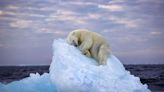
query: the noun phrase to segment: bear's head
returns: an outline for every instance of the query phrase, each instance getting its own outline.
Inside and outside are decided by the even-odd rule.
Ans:
[[[74,32],[70,32],[72,33],[68,33],[70,34],[68,35],[66,40],[68,44],[73,45],[77,47],[78,45],[78,39],[76,35],[75,34],[77,33]]]

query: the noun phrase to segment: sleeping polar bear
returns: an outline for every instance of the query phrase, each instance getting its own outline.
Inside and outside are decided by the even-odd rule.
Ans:
[[[101,65],[105,65],[107,63],[107,59],[110,54],[111,51],[109,46],[105,39],[100,35],[94,32],[89,31],[86,29],[79,29],[75,30],[69,33],[69,35],[68,35],[66,40],[67,40],[68,43],[77,47],[78,46],[81,52],[85,55],[89,57],[91,57],[97,60],[98,64]]]

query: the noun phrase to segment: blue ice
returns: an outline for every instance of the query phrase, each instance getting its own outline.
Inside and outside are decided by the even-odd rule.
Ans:
[[[126,70],[125,69],[122,63],[113,55],[112,55],[108,58],[107,65],[102,65],[98,66],[95,60],[91,58],[89,58],[83,55],[77,48],[66,43],[67,42],[63,39],[57,39],[59,40],[54,40],[53,45],[53,59],[49,69],[50,73],[45,73],[42,75],[38,74],[38,73],[34,74],[30,74],[30,76],[19,81],[15,81],[6,85],[2,84],[0,84],[0,92],[150,92],[146,84],[142,84],[140,81],[139,77],[136,77]]]

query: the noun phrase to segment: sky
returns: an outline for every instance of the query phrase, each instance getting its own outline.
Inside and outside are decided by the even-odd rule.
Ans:
[[[164,64],[164,4],[164,0],[0,0],[0,66],[3,65],[50,65],[52,58],[52,44],[54,39],[66,38],[67,34],[75,29],[84,28],[96,32],[102,35],[107,40],[111,47],[114,55],[119,58],[122,63],[127,64]]]

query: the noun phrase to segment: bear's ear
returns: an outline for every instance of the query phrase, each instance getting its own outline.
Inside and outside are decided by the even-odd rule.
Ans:
[[[75,35],[75,32],[72,32],[72,35]]]

